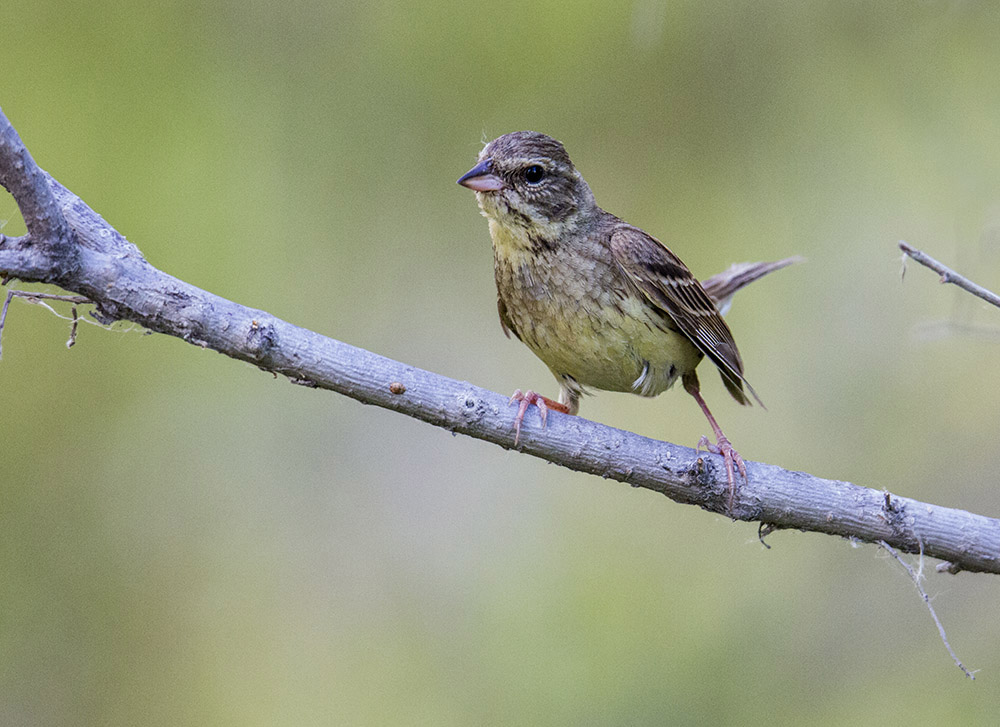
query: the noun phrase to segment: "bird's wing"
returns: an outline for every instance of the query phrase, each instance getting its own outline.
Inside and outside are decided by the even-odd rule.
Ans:
[[[622,224],[611,233],[610,247],[615,260],[626,276],[655,308],[668,316],[691,342],[718,367],[724,383],[734,398],[742,404],[749,404],[750,400],[742,389],[744,384],[756,400],[763,405],[743,374],[743,364],[735,342],[728,327],[718,310],[701,285],[682,261],[661,243],[638,228]]]

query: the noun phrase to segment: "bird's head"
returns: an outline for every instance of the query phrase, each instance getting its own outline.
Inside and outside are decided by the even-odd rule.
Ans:
[[[574,226],[597,210],[592,192],[586,182],[573,165],[564,147],[559,141],[538,132],[521,131],[507,134],[488,143],[479,156],[478,163],[458,180],[459,184],[475,191],[482,213],[495,223],[512,228],[523,228],[533,233],[551,237],[558,235],[567,226]]]

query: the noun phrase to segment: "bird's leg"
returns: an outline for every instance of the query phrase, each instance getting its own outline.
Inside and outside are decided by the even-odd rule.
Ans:
[[[683,383],[685,390],[694,397],[713,429],[717,440],[714,445],[703,435],[698,444],[698,448],[705,447],[708,451],[723,456],[726,468],[729,487],[729,510],[731,514],[733,509],[735,490],[735,469],[738,469],[745,482],[747,482],[747,474],[744,461],[740,454],[733,448],[710,411],[700,392],[700,387],[696,374],[692,373],[683,377]]]
[[[520,402],[518,411],[515,417],[515,447],[518,443],[521,426],[525,413],[530,405],[535,404],[539,410],[543,429],[546,425],[548,412],[550,409],[565,413],[570,413],[570,407],[564,404],[548,398],[530,390],[523,392],[518,388],[510,398],[509,403]]]

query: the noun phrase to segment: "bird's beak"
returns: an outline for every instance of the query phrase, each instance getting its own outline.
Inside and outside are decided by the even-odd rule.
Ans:
[[[503,189],[505,185],[501,178],[492,173],[492,161],[489,157],[480,162],[457,181],[458,184],[478,192],[484,192],[497,191]]]

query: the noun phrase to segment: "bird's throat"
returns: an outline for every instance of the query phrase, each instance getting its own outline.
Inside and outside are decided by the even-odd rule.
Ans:
[[[544,252],[553,250],[559,246],[559,241],[569,232],[567,222],[554,222],[543,225],[520,225],[505,223],[490,217],[489,225],[492,242],[497,255],[516,263],[524,256],[536,256]]]

